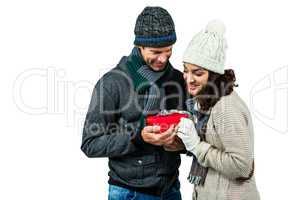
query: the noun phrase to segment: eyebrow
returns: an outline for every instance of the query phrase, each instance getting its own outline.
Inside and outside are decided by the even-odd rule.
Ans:
[[[153,53],[162,53],[162,51],[154,50],[149,50]]]
[[[149,50],[154,53],[161,53],[165,51],[156,50],[154,49]],[[173,49],[166,49],[168,50],[164,50],[167,52],[171,51]]]

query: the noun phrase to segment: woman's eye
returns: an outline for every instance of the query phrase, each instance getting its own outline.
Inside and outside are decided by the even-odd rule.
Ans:
[[[195,73],[196,76],[202,76],[204,74],[202,73]]]

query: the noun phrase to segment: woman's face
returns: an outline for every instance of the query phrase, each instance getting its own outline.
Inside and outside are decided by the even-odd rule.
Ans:
[[[187,86],[187,90],[190,95],[195,96],[200,92],[203,87],[207,84],[208,80],[208,71],[196,65],[187,63],[184,63],[184,78],[186,82]]]

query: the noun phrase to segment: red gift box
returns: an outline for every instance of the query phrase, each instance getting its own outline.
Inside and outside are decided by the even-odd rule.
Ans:
[[[187,118],[190,116],[187,114],[177,113],[173,113],[171,114],[161,115],[147,116],[146,121],[146,125],[149,126],[160,126],[160,133],[164,132],[169,129],[171,125],[177,125],[182,117]]]

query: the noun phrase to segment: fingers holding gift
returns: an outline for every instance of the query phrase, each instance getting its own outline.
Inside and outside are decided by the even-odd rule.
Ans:
[[[168,130],[162,133],[159,133],[160,129],[159,126],[146,126],[142,131],[142,137],[145,142],[155,145],[159,146],[166,145],[173,143],[175,139],[174,125],[172,125]]]

